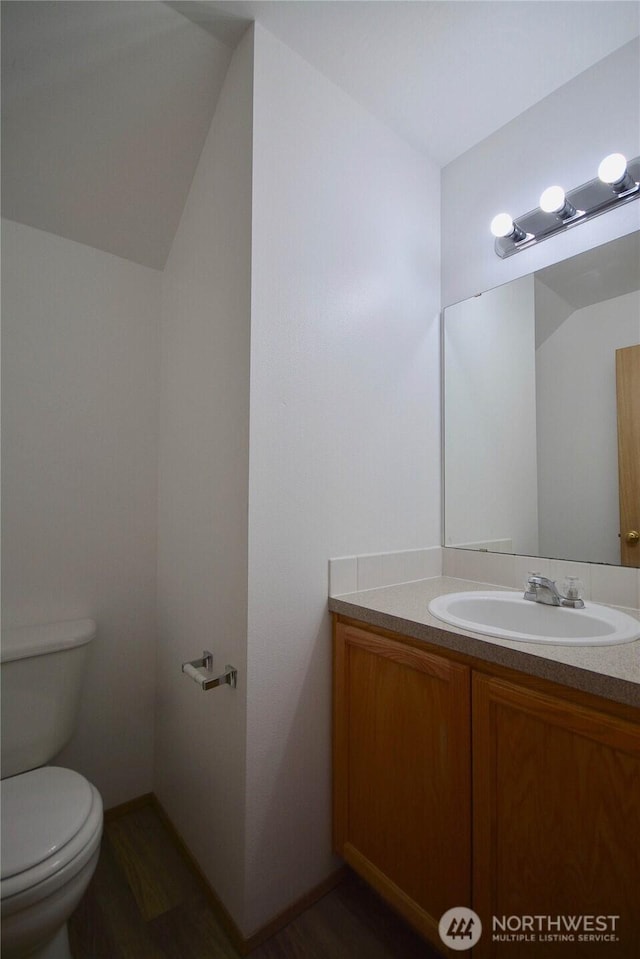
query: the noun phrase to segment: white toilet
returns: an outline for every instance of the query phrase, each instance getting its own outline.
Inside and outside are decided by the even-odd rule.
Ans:
[[[102,799],[95,787],[76,771],[46,765],[70,739],[76,723],[88,644],[95,637],[96,626],[92,619],[3,630],[2,643],[2,770],[1,795],[2,807],[1,923],[3,959],[70,959],[66,922],[83,895],[97,864],[103,821]]]

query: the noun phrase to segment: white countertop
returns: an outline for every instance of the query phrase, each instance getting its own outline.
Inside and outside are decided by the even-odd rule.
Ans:
[[[601,646],[575,646],[526,643],[491,637],[450,626],[430,614],[428,610],[428,603],[437,596],[447,593],[493,588],[486,584],[448,577],[438,577],[338,596],[329,598],[329,609],[333,612],[448,649],[537,676],[629,705],[640,706],[640,640],[629,643]],[[640,618],[640,611],[625,609],[626,614]]]

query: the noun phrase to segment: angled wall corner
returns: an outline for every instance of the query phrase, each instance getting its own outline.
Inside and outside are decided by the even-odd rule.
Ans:
[[[235,49],[163,275],[159,438],[158,549],[158,688],[156,718],[155,790],[166,811],[233,919],[242,927],[244,911],[244,838],[245,770],[248,495],[253,68],[253,36],[250,30]],[[205,648],[213,652],[215,669],[230,663],[238,669],[238,689],[225,687],[203,692],[181,672],[181,663],[199,657]]]
[[[330,842],[330,635],[327,608],[327,559],[352,548],[360,552],[439,545],[439,175],[437,169],[266,30],[255,24],[235,51],[163,278],[158,585],[159,618],[156,791],[167,812],[242,933],[248,937],[325,879],[336,865]],[[181,662],[199,656],[204,647],[239,669],[239,688],[202,691],[179,673]]]

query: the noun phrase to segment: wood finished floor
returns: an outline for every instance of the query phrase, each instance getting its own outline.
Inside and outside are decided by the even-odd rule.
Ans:
[[[87,893],[69,922],[69,936],[73,959],[241,959],[215,917],[202,885],[151,804],[106,823],[99,863]],[[350,874],[347,879],[252,953],[252,959],[441,959],[403,922],[357,877]]]

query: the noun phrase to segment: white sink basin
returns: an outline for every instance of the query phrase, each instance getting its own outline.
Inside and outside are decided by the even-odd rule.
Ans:
[[[585,603],[585,609],[576,609],[550,606],[524,599],[520,593],[504,591],[472,591],[441,595],[428,604],[432,615],[448,624],[470,631],[510,640],[532,643],[547,643],[559,645],[601,645],[627,643],[640,638],[640,621],[616,609],[592,603]]]

